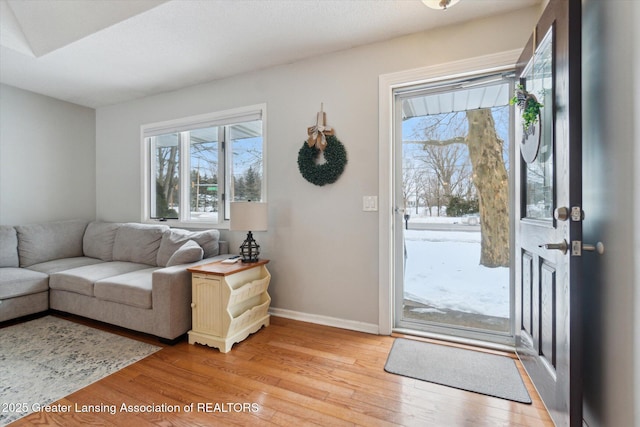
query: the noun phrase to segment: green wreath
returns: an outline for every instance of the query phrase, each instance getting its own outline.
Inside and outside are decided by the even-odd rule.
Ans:
[[[299,152],[298,157],[298,164],[300,172],[305,179],[311,183],[320,186],[333,183],[337,180],[344,170],[347,160],[347,155],[345,147],[335,136],[330,135],[326,137],[327,145],[324,151],[324,157],[327,162],[320,164],[316,162],[321,151],[314,146],[311,147],[305,142]]]

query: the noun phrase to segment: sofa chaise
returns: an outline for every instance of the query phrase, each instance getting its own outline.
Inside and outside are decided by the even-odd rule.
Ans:
[[[191,276],[186,268],[227,258],[228,244],[219,240],[219,232],[215,230],[193,232],[161,225],[72,220],[14,226],[0,226],[0,322],[52,309],[85,317],[156,336],[167,341],[176,340],[191,328]]]

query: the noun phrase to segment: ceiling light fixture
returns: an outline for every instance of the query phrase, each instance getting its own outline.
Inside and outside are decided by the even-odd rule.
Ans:
[[[426,6],[430,8],[435,9],[445,10],[454,5],[458,3],[461,0],[422,0],[422,1]]]

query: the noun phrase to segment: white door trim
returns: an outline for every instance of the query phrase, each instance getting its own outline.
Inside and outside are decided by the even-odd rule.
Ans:
[[[379,335],[391,335],[393,327],[393,280],[395,273],[394,269],[393,220],[392,222],[394,194],[393,164],[394,160],[393,139],[393,90],[405,86],[435,82],[446,79],[462,77],[487,72],[496,72],[513,68],[521,53],[521,49],[509,51],[426,67],[387,74],[380,75],[379,80],[379,274]]]

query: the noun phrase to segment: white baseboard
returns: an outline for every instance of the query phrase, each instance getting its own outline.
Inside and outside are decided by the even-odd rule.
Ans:
[[[294,311],[285,309],[270,307],[269,312],[272,316],[280,317],[333,327],[334,327],[378,335],[379,331],[378,325],[368,323],[325,316]]]

